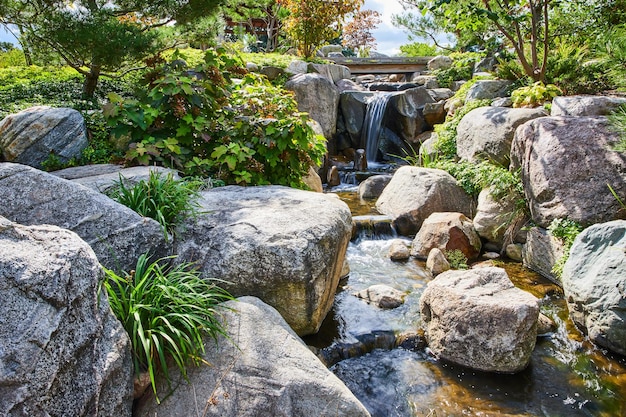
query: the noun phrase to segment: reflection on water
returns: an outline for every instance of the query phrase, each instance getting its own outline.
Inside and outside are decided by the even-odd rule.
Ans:
[[[549,281],[517,264],[497,262],[498,266],[504,267],[516,285],[540,298],[542,312],[553,319],[559,327],[553,335],[539,338],[529,368],[515,375],[486,374],[436,360],[425,351],[414,352],[398,349],[389,351],[377,350],[360,357],[344,360],[330,368],[354,393],[375,417],[444,416],[626,416],[626,358],[606,352],[588,342],[567,317],[567,308],[560,289]],[[359,240],[350,244],[348,255],[351,271],[346,287],[337,294],[334,307],[317,339],[312,338],[306,341],[321,348],[337,342],[354,342],[355,336],[379,330],[391,330],[397,332],[414,331],[420,326],[419,297],[430,277],[421,263],[413,260],[403,263],[393,263],[387,256],[390,240]],[[354,297],[353,292],[381,283],[406,292],[405,305],[393,310],[381,310]]]

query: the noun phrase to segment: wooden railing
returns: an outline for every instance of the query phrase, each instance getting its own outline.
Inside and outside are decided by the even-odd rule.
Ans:
[[[381,74],[404,73],[423,72],[427,70],[427,63],[433,57],[396,57],[374,58],[331,57],[333,58],[325,58],[337,64],[347,66],[350,70],[352,74]]]

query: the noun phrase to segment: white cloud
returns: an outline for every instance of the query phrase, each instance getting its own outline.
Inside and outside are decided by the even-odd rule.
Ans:
[[[392,15],[402,13],[404,9],[398,0],[366,0],[362,9],[370,9],[375,10],[381,13],[382,22],[377,29],[372,32],[377,41],[376,51],[390,56],[400,54],[399,46],[409,43],[407,33],[400,29],[392,25]]]

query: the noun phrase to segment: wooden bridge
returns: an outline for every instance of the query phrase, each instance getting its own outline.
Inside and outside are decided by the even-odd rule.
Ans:
[[[433,57],[395,57],[373,58],[336,57],[324,58],[337,64],[347,66],[350,70],[352,74],[385,74],[422,72],[426,71],[428,61]]]

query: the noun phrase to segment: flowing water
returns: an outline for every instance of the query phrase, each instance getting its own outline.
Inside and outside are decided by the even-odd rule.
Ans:
[[[400,94],[397,92],[376,92],[369,100],[367,104],[366,113],[363,126],[362,135],[362,141],[365,145],[366,154],[366,158],[369,164],[376,162],[378,149],[378,142],[380,134],[385,111],[386,111],[388,102],[393,95]]]
[[[352,391],[374,417],[451,416],[626,416],[626,358],[606,352],[588,342],[567,317],[567,310],[560,288],[518,264],[495,261],[498,266],[504,267],[516,285],[540,298],[542,312],[553,319],[558,326],[557,331],[547,336],[539,337],[529,367],[516,375],[487,374],[437,360],[429,354],[428,349],[406,350],[399,348],[388,350],[376,349],[367,354],[338,362],[330,368]],[[412,260],[405,263],[394,263],[388,259],[389,238],[355,240],[350,244],[347,257],[352,271],[342,291],[337,294],[334,306],[318,335],[306,341],[318,348],[359,340],[359,335],[380,331],[400,333],[420,328],[419,297],[430,278],[422,263]],[[404,305],[392,310],[381,310],[356,298],[354,292],[382,282],[407,293]],[[354,197],[354,193],[341,193],[356,214],[369,214],[373,211],[370,205]]]

